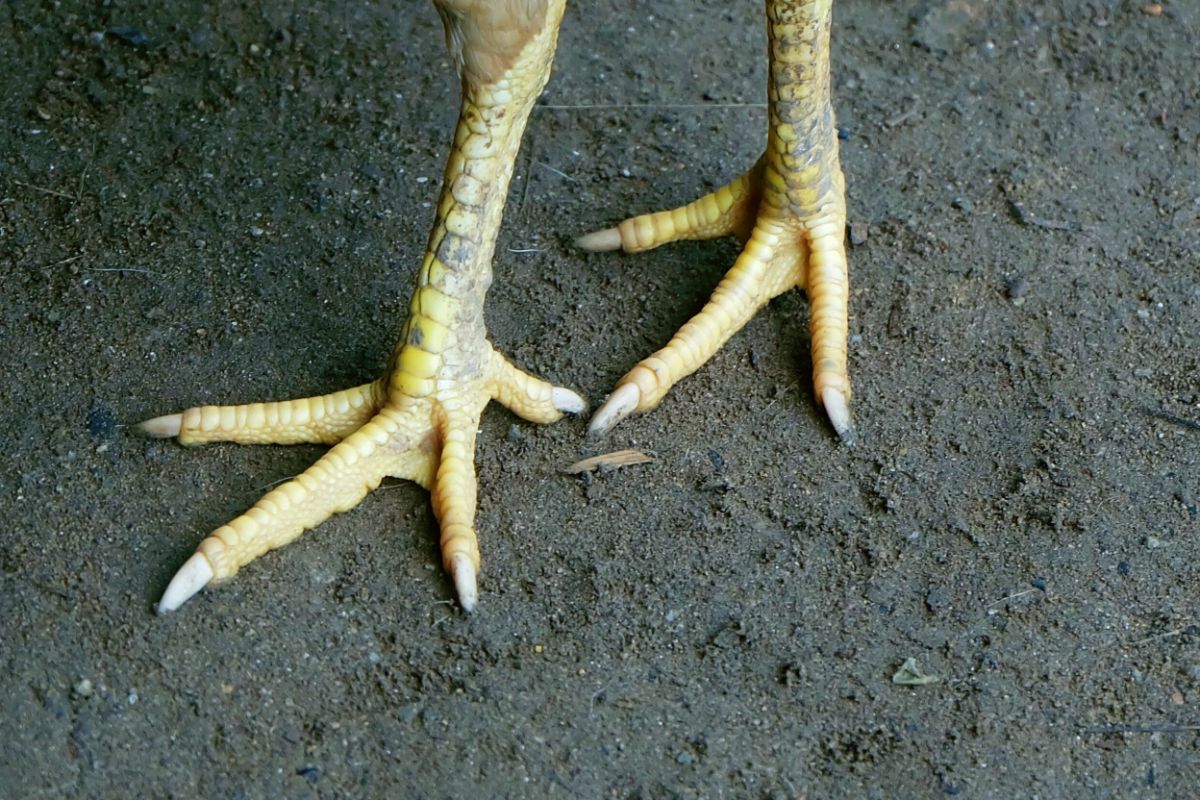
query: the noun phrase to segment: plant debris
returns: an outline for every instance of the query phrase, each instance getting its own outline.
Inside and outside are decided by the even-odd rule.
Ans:
[[[564,472],[571,474],[577,474],[592,471],[599,468],[615,468],[637,464],[650,462],[654,459],[644,452],[636,449],[626,449],[584,459],[565,468]]]
[[[938,676],[924,673],[919,667],[915,658],[907,658],[891,679],[894,684],[909,685],[926,685],[935,683],[940,680]]]

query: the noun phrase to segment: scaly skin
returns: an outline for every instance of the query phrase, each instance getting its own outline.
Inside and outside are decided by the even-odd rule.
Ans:
[[[160,612],[173,610],[206,584],[230,579],[241,567],[267,551],[282,546],[335,513],[352,508],[387,475],[412,480],[431,491],[433,507],[440,524],[442,554],[466,611],[475,607],[480,556],[474,526],[476,483],[473,463],[475,434],[482,409],[493,398],[528,420],[546,424],[585,407],[580,396],[519,371],[492,348],[486,337],[482,305],[491,280],[491,261],[515,159],[526,120],[547,79],[565,0],[438,0],[438,8],[447,27],[447,39],[463,80],[463,101],[436,218],[412,298],[409,317],[383,379],[322,397],[238,406],[197,408],[142,423],[144,432],[158,436],[176,436],[185,444],[224,440],[248,443],[320,442],[336,445],[301,475],[266,494],[249,511],[211,533],[175,577],[159,605]]]
[[[702,310],[684,325],[665,347],[639,363],[619,381],[608,401],[597,411],[589,430],[603,435],[628,414],[654,408],[674,384],[700,367],[770,299],[795,287],[806,289],[811,307],[810,323],[815,392],[842,439],[849,440],[853,432],[849,414],[850,385],[847,371],[848,275],[843,241],[846,219],[843,176],[839,165],[837,137],[830,100],[829,47],[832,0],[766,0],[770,57],[768,147],[751,170],[726,186],[679,209],[634,217],[613,228],[579,238],[584,249],[641,252],[672,241],[737,235],[746,246]]]

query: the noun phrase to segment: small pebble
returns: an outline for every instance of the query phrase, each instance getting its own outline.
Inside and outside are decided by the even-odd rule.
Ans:
[[[141,30],[131,26],[115,26],[107,30],[109,34],[117,38],[126,44],[135,47],[144,47],[150,43],[150,38]]]
[[[193,31],[189,31],[188,38],[189,43],[195,47],[202,49],[206,48],[212,43],[213,35],[212,31],[205,29],[200,29]]]
[[[938,613],[944,610],[950,606],[950,598],[947,592],[941,589],[934,588],[928,591],[925,598],[925,602],[929,610],[934,613]]]
[[[860,246],[866,243],[869,237],[869,226],[861,222],[851,222],[849,226],[849,238],[852,246]]]
[[[1131,572],[1131,568],[1129,563],[1125,561],[1120,561],[1117,566],[1119,574],[1125,577],[1129,576]]]
[[[1023,277],[1018,275],[1012,277],[1007,281],[1005,286],[1007,295],[1010,300],[1019,300],[1025,297],[1029,293],[1030,287],[1029,282]]]
[[[74,684],[73,689],[76,694],[84,699],[92,696],[94,692],[93,683],[88,679],[84,678]]]

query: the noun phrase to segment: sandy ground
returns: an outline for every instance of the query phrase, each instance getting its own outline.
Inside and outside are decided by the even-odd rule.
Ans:
[[[427,233],[457,99],[435,12],[417,0],[379,4],[11,2],[0,5],[0,334],[3,338],[0,570],[0,795],[6,798],[111,797],[1194,798],[1200,773],[1200,4],[1177,0],[1153,16],[1138,2],[841,1],[835,11],[835,91],[851,207],[852,361],[859,443],[841,447],[812,399],[805,299],[781,297],[651,414],[627,422],[599,448],[586,448],[579,419],[540,429],[491,407],[478,446],[484,572],[480,612],[464,618],[440,569],[427,496],[399,482],[165,619],[151,611],[172,573],[206,533],[316,458],[320,448],[183,447],[138,439],[127,424],[192,404],[317,394],[374,378],[396,337]],[[594,1],[568,10],[555,76],[531,122],[511,195],[488,310],[492,339],[519,363],[600,400],[620,375],[693,313],[737,252],[734,242],[679,245],[637,257],[576,253],[569,237],[634,212],[681,203],[744,170],[765,141],[763,35],[759,3]],[[625,446],[652,451],[655,462],[582,479],[560,471],[582,455]],[[896,686],[891,676],[911,656],[937,683]]]

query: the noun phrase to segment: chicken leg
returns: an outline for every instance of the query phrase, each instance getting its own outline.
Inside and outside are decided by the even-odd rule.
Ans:
[[[843,442],[852,440],[853,430],[849,409],[850,387],[847,370],[848,278],[844,244],[846,217],[844,179],[839,165],[837,137],[830,100],[829,51],[832,0],[766,0],[770,64],[768,88],[769,124],[767,149],[750,171],[714,192],[678,209],[633,217],[612,228],[581,237],[577,242],[584,249],[641,252],[672,241],[736,235],[744,242],[744,249],[702,310],[686,323],[664,348],[640,362],[624,376],[590,423],[590,434],[602,436],[628,415],[654,408],[674,384],[697,369],[772,298],[796,286],[806,290],[811,306],[810,325],[815,394]]]
[[[251,405],[195,408],[143,422],[142,431],[156,437],[176,437],[184,444],[218,441],[253,443],[319,442],[335,445],[303,474],[269,492],[245,513],[210,534],[170,582],[158,606],[160,613],[174,610],[206,585],[230,579],[240,567],[267,551],[282,546],[335,513],[351,509],[387,476],[409,479],[428,489],[440,527],[442,559],[453,578],[461,606],[469,612],[476,606],[480,555],[474,526],[476,486],[473,462],[476,429],[483,407],[494,398],[527,420],[549,424],[565,412],[580,413],[586,405],[578,394],[523,373],[493,349],[486,337],[482,304],[492,279],[491,262],[515,158],[528,115],[548,78],[565,0],[435,0],[462,83],[461,108],[435,221],[410,304],[409,316],[384,376],[372,383],[321,397]]]

